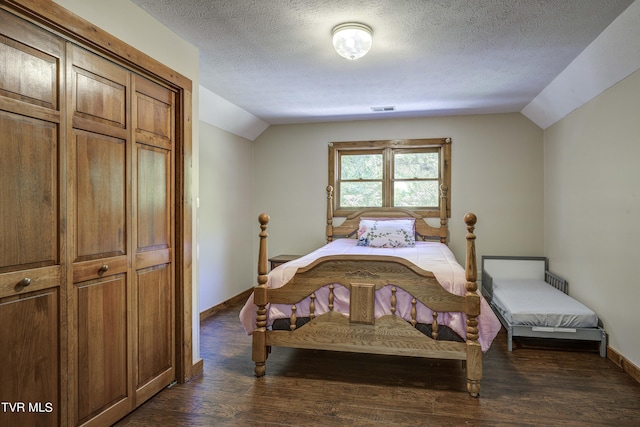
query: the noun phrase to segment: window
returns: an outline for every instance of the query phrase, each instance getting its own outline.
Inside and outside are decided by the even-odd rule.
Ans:
[[[450,204],[451,138],[446,138],[430,139],[335,142],[329,143],[329,183],[334,189],[334,216],[345,216],[353,211],[367,207],[401,207],[417,211],[423,216],[440,217],[440,187],[444,184],[447,188],[447,216],[450,217]]]

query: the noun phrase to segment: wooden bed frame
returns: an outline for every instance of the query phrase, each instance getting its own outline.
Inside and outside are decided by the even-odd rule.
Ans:
[[[434,275],[401,258],[387,256],[349,255],[323,257],[298,270],[289,282],[280,288],[272,289],[267,287],[267,228],[270,217],[266,214],[259,215],[260,233],[257,286],[254,290],[254,301],[257,306],[256,328],[253,333],[252,359],[255,363],[255,375],[260,377],[266,374],[266,361],[272,346],[322,350],[460,360],[466,362],[467,390],[474,397],[479,396],[482,373],[482,353],[478,338],[478,316],[480,312],[480,297],[477,292],[477,271],[474,228],[477,220],[475,214],[469,213],[464,218],[467,230],[466,267],[466,294],[461,296],[450,293],[439,284]],[[352,235],[357,231],[360,217],[416,217],[416,234],[420,239],[435,238],[446,244],[447,235],[445,202],[440,215],[441,226],[437,228],[429,225],[418,215],[408,210],[395,208],[367,209],[350,214],[340,226],[333,227],[332,188],[328,186],[327,241]],[[436,317],[438,312],[465,312],[467,317],[467,342],[437,341],[438,327]],[[267,330],[267,305],[271,303],[292,305],[292,316],[290,320],[290,330]],[[390,302],[392,314],[374,319],[374,292],[389,284],[393,285]],[[418,301],[434,311],[431,338],[416,329],[416,305]],[[339,284],[350,290],[350,313],[348,317],[333,310],[333,284]],[[410,322],[395,315],[397,288],[403,289],[413,296]],[[315,291],[329,284],[328,305],[330,312],[315,316]],[[296,327],[296,304],[310,295],[310,322],[301,327]],[[442,188],[441,197],[446,203],[446,188]]]

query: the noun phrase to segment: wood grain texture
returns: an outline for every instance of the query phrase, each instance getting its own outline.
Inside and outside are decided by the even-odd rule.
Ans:
[[[595,426],[635,427],[640,416],[640,384],[609,360],[599,356],[597,345],[592,343],[581,344],[564,342],[552,343],[526,338],[516,338],[517,351],[508,352],[506,334],[503,329],[483,358],[483,378],[481,398],[473,399],[465,394],[464,368],[461,361],[308,350],[279,347],[273,348],[269,358],[269,375],[256,380],[251,369],[251,337],[246,336],[238,320],[243,301],[218,312],[201,323],[201,354],[204,359],[203,374],[188,382],[166,389],[118,423],[115,427],[180,426],[344,426],[355,427],[422,426],[568,426],[572,427]]]
[[[293,277],[280,288],[267,287],[267,231],[269,216],[261,213],[258,219],[260,224],[258,266],[258,285],[254,290],[254,301],[257,307],[252,356],[255,366],[254,371],[257,377],[265,376],[267,358],[272,346],[391,355],[465,360],[467,368],[467,392],[476,398],[480,392],[480,381],[482,377],[482,354],[478,338],[478,316],[480,312],[480,298],[477,293],[474,230],[477,219],[474,214],[467,214],[464,219],[467,227],[466,295],[462,296],[453,294],[444,289],[431,272],[422,269],[405,259],[389,256],[367,255],[337,255],[321,257],[306,266],[298,268]],[[416,330],[415,306],[418,301],[435,312],[455,312],[466,314],[466,344],[437,342]],[[375,292],[388,284],[393,287],[390,305],[395,311],[395,292],[401,288],[413,297],[412,322],[393,316],[384,316],[375,320]],[[310,306],[311,321],[298,329],[296,323],[296,304],[310,296],[315,305],[316,291],[326,286],[330,288],[327,304],[329,312],[317,317]],[[290,332],[267,329],[267,304],[291,304]],[[342,286],[350,292],[350,305],[348,318],[332,311],[333,286]],[[393,215],[394,210],[360,210],[358,215],[379,217]],[[404,209],[394,213],[403,214]]]
[[[133,408],[133,336],[134,318],[131,265],[131,169],[130,114],[126,106],[129,102],[130,78],[126,70],[87,50],[67,43],[67,112],[67,161],[71,171],[69,179],[69,247],[72,264],[68,283],[69,297],[68,315],[69,321],[69,374],[72,379],[69,384],[69,407],[68,422],[72,424],[107,425],[122,417]]]
[[[465,343],[441,341],[435,341],[427,337],[401,318],[394,316],[385,316],[375,320],[375,324],[368,325],[351,322],[349,318],[337,312],[329,312],[315,318],[303,327],[291,332],[287,331],[269,331],[266,340],[267,346],[277,346],[363,353],[466,360]]]
[[[355,323],[361,323],[371,325],[375,324],[375,284],[363,283],[351,283],[350,290],[350,301],[349,305],[350,309],[349,318],[350,322]]]
[[[623,356],[615,350],[608,346],[607,351],[607,357],[637,381],[640,382],[640,367],[636,365]]]
[[[439,312],[450,311],[465,311],[465,297],[449,293],[438,283],[433,274],[414,265],[405,259],[389,256],[361,255],[338,255],[321,257],[307,266],[299,268],[296,273],[287,284],[279,288],[269,290],[269,302],[275,303],[294,304],[309,295],[315,290],[330,283],[339,284],[348,288],[352,282],[359,282],[365,280],[375,285],[376,290],[388,285],[393,284],[409,293],[431,309]]]
[[[0,8],[13,14],[24,16],[26,20],[16,19],[10,14],[2,14],[0,29],[13,40],[20,40],[24,45],[37,46],[36,50],[60,59],[59,66],[64,68],[64,40],[69,40],[108,57],[113,62],[142,74],[152,76],[154,80],[170,87],[175,91],[175,113],[174,124],[177,159],[175,170],[176,239],[179,243],[176,248],[176,277],[178,310],[175,319],[181,326],[177,332],[178,349],[177,354],[179,362],[178,379],[185,382],[190,376],[193,363],[192,334],[192,292],[193,270],[192,258],[193,234],[192,155],[193,151],[192,136],[193,119],[192,115],[193,89],[191,80],[148,56],[53,2],[48,0],[0,0]],[[33,110],[32,117],[59,122],[61,114],[33,104],[40,109]],[[0,105],[1,110],[24,109],[14,98],[1,98]],[[76,128],[85,129],[87,120],[76,116],[73,123]],[[147,90],[140,90],[151,98],[158,99]],[[18,22],[11,29],[7,21]],[[107,125],[101,124],[100,131],[106,131]],[[58,77],[65,72],[59,68]],[[41,31],[40,26],[52,31]],[[125,138],[124,132],[116,136]],[[64,104],[64,99],[60,99],[58,104]],[[47,105],[53,102],[45,99]]]
[[[126,275],[118,275],[77,284],[77,298],[73,299],[74,308],[77,312],[77,321],[78,329],[74,333],[78,351],[74,356],[75,366],[74,372],[77,383],[77,401],[71,405],[76,408],[74,419],[80,423],[88,421],[103,411],[108,411],[123,416],[131,407],[130,394],[128,383],[130,376],[129,341],[127,315],[130,311],[128,297],[129,280]]]
[[[0,183],[0,236],[0,272],[55,264],[59,261],[58,250],[59,241],[58,236],[59,229],[58,212],[59,190],[58,171],[58,128],[57,124],[31,118],[16,114],[0,111]]]
[[[140,404],[176,379],[176,297],[174,260],[175,228],[175,187],[173,183],[175,154],[175,92],[139,75],[132,75],[132,122],[134,146],[132,151],[133,179],[132,191],[133,207],[133,246],[135,254],[131,266],[135,270],[133,292],[135,304],[134,351],[135,355],[134,372],[135,393],[134,406]]]
[[[135,334],[136,361],[134,373],[135,377],[135,406],[141,403],[175,380],[175,325],[174,321],[175,313],[175,302],[171,263],[152,267],[137,271],[135,280],[136,286],[136,311],[137,318]]]
[[[155,83],[143,78],[135,76],[135,96],[134,109],[136,136],[137,141],[165,148],[170,148],[175,142],[174,134],[175,130],[175,93]]]
[[[0,63],[0,74],[3,78],[0,82],[0,92],[3,96],[51,109],[58,109],[58,58],[51,56],[25,45],[19,43],[0,35],[0,56],[7,59]],[[0,17],[0,21],[5,20]]]
[[[17,426],[27,425],[56,426],[65,421],[67,409],[66,386],[66,320],[61,314],[66,308],[66,291],[63,285],[66,276],[65,255],[66,224],[63,217],[66,207],[64,149],[60,140],[63,127],[60,110],[64,103],[58,91],[64,63],[64,44],[61,39],[7,13],[0,9],[0,299],[0,401],[5,405],[13,404],[13,410],[7,406],[0,407],[0,425]]]
[[[3,120],[0,144],[0,178],[5,184],[0,191],[0,233],[0,316],[14,311],[22,314],[15,319],[28,322],[21,328],[5,329],[2,338],[22,340],[31,354],[21,353],[22,360],[38,360],[31,365],[36,383],[55,405],[52,418],[18,420],[11,425],[109,425],[175,379],[177,363],[180,381],[188,380],[193,365],[191,342],[192,263],[191,194],[192,109],[191,82],[49,0],[0,1],[0,114]],[[48,329],[23,313],[41,292],[56,296],[56,304],[36,303],[36,318],[48,312]],[[23,334],[31,327],[47,332],[55,342],[44,355],[36,352],[48,344],[39,333]],[[6,381],[1,381],[0,401],[14,401],[13,392],[4,394]],[[105,284],[122,283],[119,295]],[[12,359],[5,368],[14,370],[19,362]],[[43,374],[54,362],[56,370],[49,375]],[[135,219],[140,207],[144,214],[140,222]],[[179,260],[180,270],[175,268],[174,257]],[[55,386],[47,380],[55,374]],[[143,153],[138,157],[137,143]]]
[[[187,382],[192,375],[192,366],[199,360],[194,359],[192,318],[193,314],[193,281],[194,277],[193,264],[194,233],[193,224],[193,175],[192,108],[193,96],[189,80],[189,87],[180,87],[176,99],[176,149],[174,153],[176,157],[175,168],[175,213],[176,241],[175,253],[176,279],[176,322],[179,327],[176,334],[176,356],[178,361],[176,375],[179,382]]]
[[[58,315],[60,301],[59,288],[54,287],[49,289],[23,294],[17,297],[0,298],[0,356],[0,401],[15,403],[42,402],[42,410],[46,409],[44,405],[49,402],[52,410],[44,413],[29,411],[27,406],[24,411],[11,411],[7,409],[0,411],[0,425],[31,426],[57,426],[63,416],[60,410],[60,393],[59,384],[61,377],[58,348],[60,335]]]
[[[439,199],[442,204],[440,209],[417,207],[407,210],[410,216],[418,214],[422,217],[444,218],[441,224],[446,226],[446,218],[451,216],[450,200],[447,196],[447,190],[451,188],[451,138],[431,138],[429,139],[405,139],[383,140],[350,141],[328,142],[328,165],[329,185],[331,189],[330,206],[331,216],[348,217],[354,212],[354,208],[340,206],[341,202],[340,190],[342,183],[350,182],[339,176],[343,170],[340,165],[344,156],[355,154],[374,154],[380,157],[381,163],[382,180],[375,180],[381,184],[380,201],[380,206],[388,207],[376,210],[388,209],[392,212],[398,209],[394,204],[392,170],[394,153],[417,151],[424,152],[438,153],[440,165],[438,184],[446,196]],[[428,234],[432,236],[439,236],[443,242],[447,239],[447,234]],[[441,231],[447,230],[445,226]],[[345,227],[345,232],[350,229]]]
[[[137,186],[136,207],[137,217],[136,230],[137,252],[171,247],[173,239],[172,233],[173,229],[171,221],[173,214],[171,201],[172,189],[171,182],[172,160],[171,151],[136,143],[136,158]]]
[[[173,121],[165,116],[176,113],[173,104],[166,104],[160,121],[165,132],[161,147],[150,146],[160,138],[144,138],[144,133],[139,133],[141,116],[145,125],[152,124],[157,112],[153,107],[149,113],[141,111],[154,103],[138,103],[141,89],[172,103],[174,99],[171,91],[132,73],[92,53],[77,47],[69,47],[68,72],[72,82],[70,108],[71,125],[82,129],[73,129],[69,156],[75,172],[70,181],[74,190],[72,216],[73,244],[76,254],[73,270],[74,284],[70,317],[76,321],[70,333],[72,346],[78,346],[72,357],[71,373],[78,378],[71,390],[72,422],[106,425],[113,422],[175,380],[175,273],[173,265],[174,219],[173,151],[175,144]],[[86,296],[99,292],[101,279],[108,283],[116,278],[123,283],[118,298],[104,298],[103,307]],[[99,313],[106,307],[119,311],[117,316]],[[88,320],[94,333],[84,328]],[[105,361],[99,355],[102,348]]]
[[[74,129],[75,159],[74,166],[75,174],[76,236],[74,244],[76,251],[75,262],[128,254],[129,249],[127,244],[130,226],[127,199],[128,190],[127,183],[127,171],[126,140]]]

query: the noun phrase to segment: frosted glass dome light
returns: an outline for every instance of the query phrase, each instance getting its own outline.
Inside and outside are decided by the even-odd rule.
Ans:
[[[358,23],[345,23],[337,26],[332,30],[333,38],[333,45],[338,54],[347,59],[351,60],[355,60],[365,55],[370,50],[372,43],[372,31],[370,27],[366,25]]]

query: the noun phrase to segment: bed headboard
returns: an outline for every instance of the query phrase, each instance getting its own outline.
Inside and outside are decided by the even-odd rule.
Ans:
[[[495,279],[515,280],[530,279],[545,280],[545,272],[548,271],[548,258],[544,257],[532,256],[528,257],[524,256],[496,256],[486,255],[482,257],[482,271],[485,272]]]
[[[499,256],[483,255],[481,267],[482,269],[482,292],[490,302],[493,297],[493,279],[508,280],[513,280],[532,279],[544,281],[564,293],[568,295],[568,281],[565,279],[549,271],[549,260],[547,257],[535,256]]]
[[[415,218],[416,240],[438,240],[446,245],[448,235],[446,205],[447,191],[447,186],[441,185],[440,206],[440,227],[435,227],[425,222],[424,217],[408,209],[402,208],[367,208],[356,211],[347,216],[342,224],[338,226],[333,226],[333,186],[327,186],[327,215],[326,238],[328,242],[338,238],[355,238],[360,222],[360,218]]]
[[[529,257],[525,256],[501,256],[483,255],[481,263],[482,285],[482,293],[490,303],[493,298],[494,279],[507,280],[519,280],[528,279],[545,280],[545,274],[548,273],[548,259],[545,257],[533,256]]]

